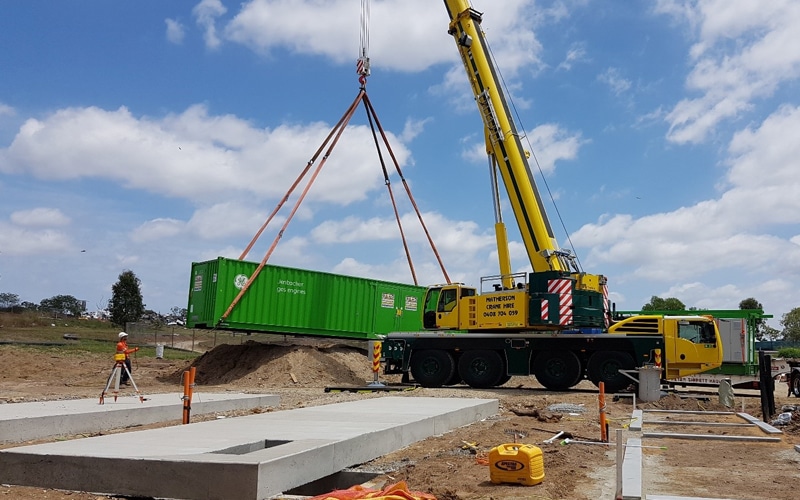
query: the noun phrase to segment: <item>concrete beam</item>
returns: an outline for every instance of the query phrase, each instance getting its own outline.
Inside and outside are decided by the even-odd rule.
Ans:
[[[766,434],[783,434],[783,431],[780,430],[771,425],[760,420],[746,413],[737,413],[736,415],[752,424],[756,425],[763,430]]]
[[[643,411],[639,409],[632,411],[632,420],[629,426],[629,430],[638,432],[642,430],[643,418]]]
[[[754,436],[720,435],[706,434],[692,434],[670,433],[646,432],[642,434],[642,438],[669,438],[678,439],[701,440],[735,441],[766,442],[781,442],[780,438]]]
[[[626,445],[622,469],[623,492],[623,500],[642,500],[642,448],[641,439],[635,438],[629,438]]]

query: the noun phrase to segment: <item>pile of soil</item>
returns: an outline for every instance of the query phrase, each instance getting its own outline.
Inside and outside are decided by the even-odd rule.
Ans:
[[[658,401],[646,403],[637,403],[638,408],[643,409],[656,409],[667,410],[690,411],[713,411],[730,412],[735,410],[724,405],[710,398],[684,397],[674,394],[670,394],[660,398]]]
[[[229,384],[235,382],[239,385],[258,387],[281,387],[289,385],[303,387],[318,387],[328,385],[364,385],[371,374],[371,360],[367,358],[365,349],[340,344],[302,345],[268,344],[250,341],[237,345],[220,345],[200,356],[191,365],[196,369],[195,382],[199,385],[214,385]],[[166,376],[161,381],[179,383],[183,374],[183,369]]]

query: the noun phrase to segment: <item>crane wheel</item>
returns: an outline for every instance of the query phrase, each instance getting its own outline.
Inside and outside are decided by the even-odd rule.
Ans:
[[[453,379],[456,368],[455,361],[451,353],[447,351],[435,349],[424,349],[414,352],[411,357],[410,364],[411,374],[416,382],[422,386],[428,388],[436,388],[441,387]]]
[[[546,388],[552,390],[565,390],[577,384],[582,379],[582,372],[581,363],[576,354],[571,351],[545,351],[539,353],[533,361],[532,370],[537,380]]]
[[[462,380],[471,387],[484,389],[494,387],[506,373],[505,366],[502,358],[498,352],[493,350],[468,350],[461,354],[458,364],[458,372]]]
[[[800,398],[800,371],[793,371],[790,382],[790,389],[792,394],[796,397]]]
[[[600,382],[604,382],[604,390],[609,393],[621,391],[631,384],[631,380],[618,370],[631,370],[635,368],[635,363],[633,357],[629,354],[625,352],[613,351],[597,351],[589,359],[587,367],[588,377],[598,388]]]

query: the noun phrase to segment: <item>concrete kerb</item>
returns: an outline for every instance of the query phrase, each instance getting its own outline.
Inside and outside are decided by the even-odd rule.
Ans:
[[[177,426],[0,450],[0,483],[152,497],[222,499],[232,498],[251,499],[266,498],[375,458],[423,439],[495,415],[498,410],[498,400],[442,398],[384,397]]]
[[[115,402],[112,397],[106,398],[105,404],[98,404],[98,399],[67,400],[0,404],[0,443],[16,443],[31,440],[78,434],[94,433],[116,429],[182,419],[182,394],[149,394],[144,402],[133,396],[119,396]],[[280,402],[279,396],[266,394],[218,393],[195,393],[191,404],[191,414],[196,416],[220,412],[277,406]]]

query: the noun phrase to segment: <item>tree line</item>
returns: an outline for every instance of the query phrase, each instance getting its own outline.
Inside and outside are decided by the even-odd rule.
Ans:
[[[152,319],[161,318],[160,314],[146,309],[141,292],[141,282],[132,270],[125,270],[118,277],[117,281],[112,287],[112,294],[105,308],[111,323],[122,328],[128,323],[137,322],[148,316]],[[44,299],[38,304],[20,300],[17,294],[5,292],[0,292],[0,311],[17,312],[34,311],[58,317],[80,317],[86,310],[86,301],[78,299],[71,295],[58,295]],[[170,312],[171,317],[185,318],[186,310],[178,307],[173,307]]]

